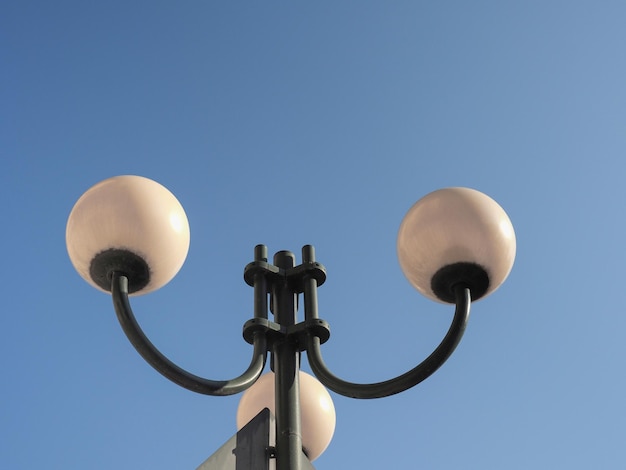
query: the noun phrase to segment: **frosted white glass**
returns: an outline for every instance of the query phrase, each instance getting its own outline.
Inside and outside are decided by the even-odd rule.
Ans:
[[[147,263],[150,273],[150,281],[144,288],[133,295],[144,294],[160,288],[172,279],[183,265],[189,248],[190,236],[188,220],[182,206],[171,192],[155,181],[139,176],[124,175],[111,178],[96,184],[83,194],[72,209],[66,226],[66,243],[69,256],[75,268],[84,279],[97,289],[102,290],[92,279],[89,272],[92,258],[106,249],[123,249],[135,253]]]
[[[300,382],[300,394],[302,437],[303,446],[309,460],[313,461],[323,453],[329,444],[333,436],[336,422],[336,416],[333,402],[326,388],[314,377],[300,370],[299,378]],[[275,415],[275,376],[272,371],[261,376],[254,385],[245,392],[240,401],[237,412],[237,428],[241,429],[264,408],[268,408]]]
[[[397,253],[402,270],[409,281],[420,293],[438,302],[443,302],[432,292],[431,279],[438,270],[446,265],[462,262],[476,263],[485,269],[489,277],[489,287],[484,296],[489,295],[501,285],[509,274],[514,262],[516,250],[516,240],[514,230],[509,218],[503,209],[489,196],[470,188],[455,187],[435,191],[425,196],[414,204],[403,219],[399,230],[397,242]]]

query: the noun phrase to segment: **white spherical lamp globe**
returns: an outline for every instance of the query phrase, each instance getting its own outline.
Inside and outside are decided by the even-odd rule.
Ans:
[[[407,213],[400,226],[397,242],[397,253],[402,270],[409,281],[420,293],[436,301],[448,303],[455,303],[454,286],[460,283],[469,286],[473,300],[489,295],[503,283],[512,268],[516,251],[516,241],[514,229],[505,211],[490,197],[474,189],[454,187],[434,191],[416,202]]]
[[[303,449],[310,461],[314,460],[322,454],[329,444],[334,432],[336,421],[335,408],[329,393],[323,385],[314,377],[304,372],[299,371],[300,389],[301,424]],[[237,428],[240,429],[244,426],[261,411],[266,407],[275,415],[275,376],[272,371],[261,376],[254,385],[245,392],[240,401],[237,413]]]
[[[170,191],[155,181],[139,176],[124,175],[107,179],[93,186],[81,196],[71,211],[66,228],[66,243],[69,256],[76,270],[91,285],[105,292],[111,292],[111,274],[116,270],[128,277],[129,293],[137,295],[154,291],[169,282],[183,265],[189,248],[190,236],[188,220],[182,206]]]

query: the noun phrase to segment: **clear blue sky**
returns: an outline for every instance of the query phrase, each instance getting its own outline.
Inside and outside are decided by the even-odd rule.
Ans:
[[[313,244],[329,275],[320,292],[320,315],[331,324],[332,335],[323,352],[334,372],[354,381],[377,381],[405,372],[429,354],[449,325],[453,310],[423,298],[404,279],[395,256],[396,231],[407,209],[420,197],[443,186],[469,186],[489,194],[507,210],[517,232],[517,261],[507,282],[490,297],[475,304],[466,337],[448,363],[425,383],[392,398],[364,401],[334,396],[338,427],[330,447],[315,464],[318,470],[361,468],[499,470],[625,468],[626,409],[624,280],[626,225],[626,3],[619,1],[337,2],[135,2],[5,1],[0,8],[0,192],[4,214],[0,362],[3,378],[0,406],[0,467],[7,469],[194,469],[234,433],[238,399],[199,396],[167,382],[136,354],[117,325],[109,296],[94,290],[76,274],[67,256],[64,239],[67,216],[78,197],[96,182],[118,174],[138,174],[157,180],[171,190],[185,207],[191,225],[191,249],[181,272],[169,285],[132,303],[142,325],[159,348],[186,369],[217,380],[237,376],[247,365],[251,349],[241,338],[241,327],[252,315],[252,291],[241,277],[257,243],[265,243],[272,252]]]

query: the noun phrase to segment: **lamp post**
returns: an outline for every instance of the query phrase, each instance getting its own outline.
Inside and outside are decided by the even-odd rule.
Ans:
[[[393,379],[371,384],[350,383],[334,375],[322,359],[321,346],[330,336],[329,324],[318,316],[317,290],[326,280],[325,268],[316,261],[314,248],[310,245],[303,246],[301,263],[297,265],[295,255],[288,251],[278,251],[270,264],[266,246],[255,246],[253,261],[244,268],[244,280],[254,290],[254,316],[243,325],[243,337],[253,348],[251,363],[242,375],[232,380],[209,380],[187,372],[166,358],[143,333],[132,312],[128,297],[153,291],[168,283],[183,265],[189,246],[189,227],[183,207],[168,190],[154,181],[138,176],[118,176],[98,183],[81,196],[69,215],[66,232],[67,249],[73,265],[86,281],[100,290],[111,293],[117,317],[127,337],[142,357],[160,373],[177,384],[195,392],[210,395],[229,395],[246,391],[240,405],[241,427],[250,417],[250,403],[274,386],[275,396],[269,405],[275,415],[276,448],[266,450],[267,458],[275,458],[277,470],[302,470],[302,452],[312,461],[321,454],[330,441],[334,428],[334,409],[331,402],[325,409],[308,413],[318,418],[305,418],[301,386],[327,394],[321,384],[341,395],[357,398],[380,398],[401,392],[425,380],[446,361],[459,343],[467,325],[471,302],[490,294],[502,284],[512,268],[516,247],[514,230],[504,210],[488,196],[469,188],[448,188],[432,192],[413,205],[400,225],[397,248],[400,265],[409,282],[422,294],[436,301],[456,305],[450,328],[437,348],[413,369]],[[305,351],[316,379],[309,377],[301,385],[300,355]],[[269,352],[273,374],[260,378]],[[299,298],[302,294],[304,319],[298,317]]]

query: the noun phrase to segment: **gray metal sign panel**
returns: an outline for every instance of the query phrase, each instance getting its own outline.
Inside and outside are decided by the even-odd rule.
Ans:
[[[275,444],[275,419],[268,409],[264,409],[235,435],[231,438],[203,463],[196,470],[275,470],[275,458],[270,454]],[[303,452],[301,458],[302,470],[316,470]]]

